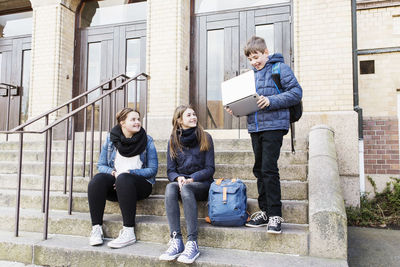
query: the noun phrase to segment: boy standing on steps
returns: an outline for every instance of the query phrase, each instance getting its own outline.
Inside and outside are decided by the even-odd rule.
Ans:
[[[302,95],[302,89],[291,69],[288,65],[284,64],[284,60],[282,54],[275,54],[269,55],[267,47],[264,39],[253,35],[248,41],[244,49],[244,53],[252,65],[255,75],[256,90],[260,97],[257,103],[260,109],[256,112],[247,116],[248,131],[251,136],[252,145],[255,157],[255,163],[253,168],[253,172],[257,180],[259,212],[252,214],[251,219],[245,226],[256,227],[267,226],[268,233],[281,234],[282,210],[280,180],[278,165],[278,161],[284,135],[288,132],[290,122],[289,111],[289,107],[295,105],[301,101]],[[283,91],[279,91],[272,78],[272,66],[280,68],[280,79]],[[226,110],[232,115],[231,109]]]

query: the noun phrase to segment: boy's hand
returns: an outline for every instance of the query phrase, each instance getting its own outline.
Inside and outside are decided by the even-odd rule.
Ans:
[[[224,107],[225,110],[231,115],[233,115],[233,113],[231,109],[227,107]]]
[[[269,106],[270,105],[270,101],[269,101],[268,97],[266,97],[262,95],[259,98],[259,100],[257,102],[258,107],[261,109],[262,109]]]

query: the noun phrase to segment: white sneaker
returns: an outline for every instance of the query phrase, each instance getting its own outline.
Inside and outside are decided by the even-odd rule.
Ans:
[[[113,248],[121,248],[132,244],[136,242],[136,239],[134,231],[134,227],[124,227],[122,228],[124,229],[120,230],[118,238],[117,238],[113,240],[108,243],[108,247]]]
[[[100,245],[103,244],[103,235],[102,226],[100,225],[94,225],[91,232],[89,244],[92,246]]]

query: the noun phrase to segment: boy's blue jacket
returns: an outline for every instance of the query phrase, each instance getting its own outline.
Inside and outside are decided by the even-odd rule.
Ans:
[[[140,160],[143,162],[142,169],[138,169],[130,170],[130,173],[142,176],[146,178],[146,180],[152,184],[155,184],[155,177],[157,173],[158,169],[158,161],[157,152],[153,140],[151,136],[147,135],[147,145],[145,151],[140,154]],[[114,169],[114,162],[116,155],[117,150],[110,140],[110,134],[108,134],[105,142],[102,147],[97,166],[99,172],[111,174]]]
[[[167,172],[168,178],[171,182],[175,180],[178,176],[183,176],[186,178],[192,178],[196,182],[208,182],[210,185],[213,181],[213,175],[215,171],[214,150],[213,142],[211,137],[208,133],[207,136],[210,146],[208,151],[200,151],[200,146],[198,145],[194,147],[183,147],[181,151],[177,150],[177,156],[175,159],[171,159],[170,154],[169,143],[168,141],[167,154]]]
[[[269,106],[252,114],[249,114],[247,118],[248,128],[249,133],[273,130],[288,130],[290,124],[289,107],[295,105],[301,101],[302,95],[302,89],[290,67],[284,63],[284,59],[282,55],[278,53],[271,55],[263,69],[259,70],[254,69],[257,94],[267,96],[271,104]],[[280,79],[284,91],[279,94],[271,77],[273,63],[280,62]]]

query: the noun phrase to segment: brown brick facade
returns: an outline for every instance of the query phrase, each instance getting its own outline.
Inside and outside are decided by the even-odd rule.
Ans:
[[[398,122],[397,118],[371,118],[367,119],[364,119],[363,123],[364,145],[364,156],[365,174],[381,174],[396,175],[400,174],[399,145],[399,139]]]

